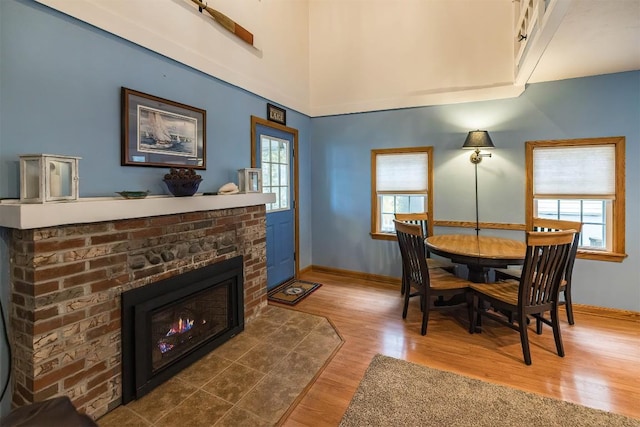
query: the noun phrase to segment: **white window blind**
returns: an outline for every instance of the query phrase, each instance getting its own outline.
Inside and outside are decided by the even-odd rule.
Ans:
[[[598,195],[603,196],[607,195],[615,196],[615,146],[612,144],[599,146],[591,145],[579,147],[563,147],[557,148],[537,147],[533,151],[534,197],[545,195]]]
[[[378,192],[387,191],[391,192],[412,191],[426,192],[428,189],[428,153],[407,153],[405,154],[378,154],[376,157],[376,188]]]

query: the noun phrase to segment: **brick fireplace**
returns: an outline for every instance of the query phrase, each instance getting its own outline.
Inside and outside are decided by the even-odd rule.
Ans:
[[[179,212],[193,208],[179,199],[172,199],[174,204],[182,204],[174,214],[158,215],[163,209],[146,209],[130,209],[134,204],[127,205],[127,214],[117,213],[111,215],[129,217],[78,224],[64,224],[23,229],[10,226],[11,340],[13,355],[13,404],[18,406],[60,395],[68,395],[79,410],[97,418],[119,405],[121,401],[121,316],[120,295],[127,290],[146,286],[171,277],[238,256],[243,256],[245,322],[255,318],[266,305],[266,253],[265,204],[233,207],[214,209]],[[228,198],[237,196],[205,196]]]

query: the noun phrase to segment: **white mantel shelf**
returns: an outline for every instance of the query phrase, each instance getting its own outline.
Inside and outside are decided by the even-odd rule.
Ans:
[[[93,223],[107,221],[175,214],[198,211],[206,211],[260,205],[275,202],[275,193],[243,193],[230,195],[197,195],[190,197],[152,196],[142,199],[128,199],[108,197],[94,198],[82,198],[77,201],[37,204],[20,203],[19,200],[0,200],[0,226],[17,229],[33,229],[72,224]]]

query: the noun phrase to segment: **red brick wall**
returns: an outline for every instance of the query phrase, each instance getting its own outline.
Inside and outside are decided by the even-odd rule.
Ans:
[[[72,225],[32,230],[12,230],[10,253],[11,263],[12,305],[11,309],[14,389],[13,404],[18,406],[60,395],[68,395],[79,410],[97,418],[118,405],[121,397],[120,293],[239,255],[244,255],[244,303],[246,320],[256,317],[267,302],[266,289],[266,248],[265,209],[263,205],[248,207],[79,225]]]

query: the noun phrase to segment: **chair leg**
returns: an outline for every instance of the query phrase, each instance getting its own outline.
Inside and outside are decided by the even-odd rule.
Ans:
[[[570,325],[574,325],[574,319],[572,307],[572,302],[570,288],[566,287],[564,292],[565,306],[568,322]]]
[[[542,321],[540,318],[544,314],[540,314],[536,316],[536,333],[539,335],[543,334],[542,333],[543,322]]]
[[[427,327],[429,316],[429,303],[428,300],[423,308],[422,324],[421,333],[422,335],[426,335],[427,331]],[[421,294],[420,297],[421,297],[421,301],[427,299],[423,297],[425,296]]]
[[[564,357],[564,350],[561,335],[559,318],[558,313],[558,309],[557,305],[551,310],[551,319],[554,336],[557,352],[560,357]]]
[[[479,295],[474,293],[473,297],[473,301],[472,308],[475,318],[470,325],[470,327],[473,327],[473,332],[481,332],[482,319],[482,315],[481,311],[484,310],[484,306],[483,299],[478,296]]]
[[[406,291],[406,280],[404,272],[404,265],[402,268],[402,272],[401,289],[401,295],[404,295]]]
[[[407,289],[405,289],[404,296],[404,304],[402,316],[403,319],[406,319],[408,308],[409,301],[410,297],[410,285],[411,284],[407,283]]]
[[[531,358],[528,337],[528,329],[526,321],[527,316],[519,312],[517,316],[518,318],[518,328],[520,333],[521,343],[524,359],[526,365],[531,365]]]
[[[475,308],[477,307],[478,299],[476,293],[468,293],[467,296],[468,311],[469,327],[469,333],[472,334],[475,332],[475,325],[474,316]]]

